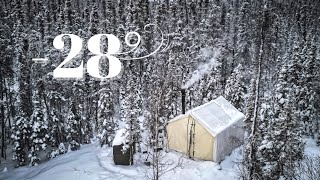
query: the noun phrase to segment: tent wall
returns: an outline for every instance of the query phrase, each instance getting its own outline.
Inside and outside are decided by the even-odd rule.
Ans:
[[[214,137],[200,124],[196,121],[190,116],[186,116],[178,120],[170,122],[167,126],[168,145],[170,149],[172,149],[183,153],[189,156],[189,149],[191,157],[192,157],[204,160],[213,160],[214,148],[213,150]],[[193,122],[194,124],[194,130],[191,130]],[[190,141],[190,137],[193,139]],[[194,137],[193,135],[194,132]]]
[[[188,118],[191,116],[188,116],[181,119],[171,122],[167,125],[167,136],[168,144],[169,148],[180,152],[186,154],[187,154],[188,146],[188,141],[187,130]]]
[[[240,120],[238,122],[232,125],[221,132],[216,136],[216,140],[215,149],[216,149],[215,154],[214,161],[219,163],[220,162],[228,155],[231,154],[232,150],[241,145],[243,142],[244,137],[243,122],[244,121]]]
[[[193,146],[191,146],[191,152],[192,154],[194,150],[194,159],[195,158],[204,160],[208,160],[212,161],[213,160],[214,148],[213,149],[214,140],[215,138],[200,124],[196,121],[195,122],[195,133],[194,144],[194,148],[193,150]]]

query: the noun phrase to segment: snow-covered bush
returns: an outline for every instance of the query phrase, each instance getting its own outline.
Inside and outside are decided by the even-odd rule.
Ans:
[[[58,155],[65,154],[67,151],[67,149],[66,149],[64,144],[62,143],[60,143],[58,149],[52,149],[51,152],[48,153],[47,156],[48,159],[52,159],[58,156]]]
[[[39,161],[40,161],[40,158],[36,155],[38,155],[36,152],[35,148],[33,147],[32,146],[31,151],[28,156],[28,157],[30,160],[30,164],[28,165],[33,166],[37,166]]]
[[[59,147],[59,154],[63,154],[67,152],[67,149],[66,149],[64,144],[62,143],[60,143],[58,149]]]
[[[51,152],[47,153],[47,157],[48,159],[52,159],[59,155],[59,151],[57,148],[56,150],[52,149]]]
[[[68,150],[69,152],[69,150],[74,151],[81,149],[80,148],[80,144],[73,140],[72,140],[69,145]]]

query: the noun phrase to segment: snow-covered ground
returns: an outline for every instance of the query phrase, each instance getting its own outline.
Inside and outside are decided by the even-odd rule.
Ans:
[[[59,156],[47,162],[41,164],[35,167],[28,166],[17,168],[8,168],[8,171],[2,173],[3,167],[1,165],[0,174],[0,180],[74,180],[110,180],[117,179],[125,180],[132,179],[141,180],[148,179],[146,175],[149,169],[149,167],[138,161],[132,166],[117,166],[113,164],[112,155],[112,148],[100,147],[98,143],[95,143],[87,145],[83,145],[80,150]],[[237,149],[220,164],[208,161],[195,161],[186,158],[181,158],[181,154],[173,152],[168,153],[165,157],[165,159],[177,162],[182,159],[183,165],[178,167],[172,171],[170,171],[162,177],[162,179],[179,180],[230,180],[237,179],[237,163],[241,157],[239,149]],[[316,155],[320,155],[320,148],[316,146],[314,140],[307,139],[306,154],[311,156]]]
[[[320,156],[320,147],[316,145],[316,142],[312,139],[305,139],[306,144],[305,151],[305,155],[312,157],[316,156]]]
[[[130,179],[147,179],[146,175],[149,168],[141,162],[137,162],[134,166],[117,166],[113,164],[112,155],[112,148],[101,147],[96,143],[87,145],[83,145],[80,150],[59,156],[47,162],[41,164],[35,167],[28,166],[17,168],[11,168],[6,172],[0,172],[0,179],[3,180],[69,180],[108,180],[119,179],[123,180]],[[163,179],[181,180],[208,179],[213,179],[211,178],[228,180],[235,179],[236,175],[233,161],[236,160],[237,153],[233,153],[230,157],[227,157],[225,161],[221,163],[221,166],[213,162],[205,161],[195,161],[183,158],[183,165],[178,167],[174,170],[169,172],[163,176]],[[178,162],[181,156],[179,153],[168,153],[165,158]]]

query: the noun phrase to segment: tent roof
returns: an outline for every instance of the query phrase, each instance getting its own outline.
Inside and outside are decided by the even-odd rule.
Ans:
[[[214,136],[218,134],[225,129],[237,122],[244,119],[244,114],[239,111],[227,101],[224,97],[220,96],[220,97],[207,103],[190,110],[185,114],[181,115],[178,116],[171,120],[169,123],[180,119],[187,116],[191,116],[195,119],[201,124]]]

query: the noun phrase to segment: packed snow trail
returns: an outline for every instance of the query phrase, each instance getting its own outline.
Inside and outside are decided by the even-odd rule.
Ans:
[[[86,145],[82,146],[80,150],[68,153],[57,157],[49,161],[34,167],[27,166],[18,168],[4,173],[0,173],[0,179],[3,180],[62,180],[86,180],[121,179],[128,179],[139,178],[140,176],[135,177],[134,175],[139,173],[130,173],[130,171],[126,171],[127,167],[119,166],[119,170],[118,172],[115,166],[112,170],[113,163],[112,158],[112,152],[111,148],[100,148],[98,144],[94,143],[95,144]],[[131,169],[137,169],[132,167],[131,167]]]
[[[42,163],[37,166],[26,166],[14,169],[10,169],[6,172],[0,172],[0,180],[133,180],[147,180],[146,173],[150,169],[141,162],[137,161],[133,166],[118,166],[114,165],[112,157],[112,148],[102,147],[97,143],[87,145],[83,145],[80,150],[61,155],[49,161]],[[216,179],[231,180],[236,179],[236,173],[233,162],[239,156],[238,153],[234,153],[221,163],[222,170],[219,170],[221,165],[208,161],[195,161],[183,158],[183,165],[164,175],[161,179],[180,180],[207,180]],[[165,158],[177,162],[181,155],[177,153],[169,153]]]

